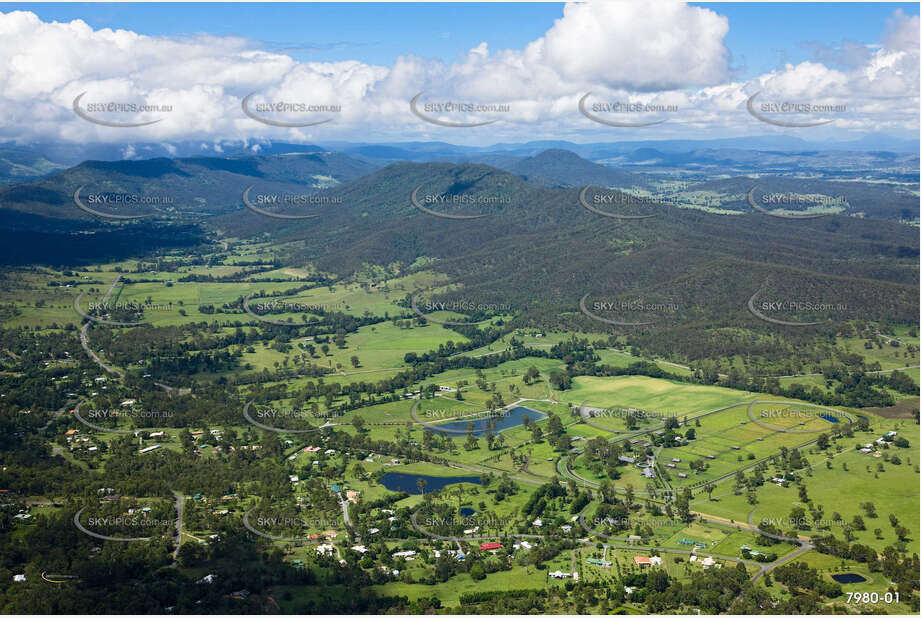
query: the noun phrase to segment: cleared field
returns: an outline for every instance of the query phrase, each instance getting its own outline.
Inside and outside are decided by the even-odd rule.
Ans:
[[[743,392],[720,387],[695,385],[641,376],[627,376],[605,377],[580,376],[573,379],[573,385],[571,389],[561,393],[561,401],[579,405],[584,404],[599,407],[631,407],[663,414],[691,415],[727,406],[748,399]]]
[[[910,531],[910,548],[917,553],[919,546],[919,516],[917,509],[905,509],[903,505],[916,503],[919,499],[919,486],[916,465],[918,454],[917,446],[913,445],[910,449],[899,449],[902,460],[901,465],[883,464],[884,472],[877,471],[881,460],[850,449],[833,455],[832,468],[828,470],[823,462],[824,456],[811,456],[813,476],[804,478],[809,497],[814,503],[824,505],[824,520],[835,520],[834,513],[840,514],[843,522],[850,523],[855,515],[862,515],[867,530],[854,530],[855,542],[866,544],[879,549],[899,541],[888,519],[890,513],[897,516],[900,523]],[[720,491],[714,493],[715,500],[709,501],[704,494],[693,503],[692,509],[717,516],[745,522],[754,508],[754,520],[765,518],[787,520],[793,507],[802,506],[795,484],[785,488],[767,482],[758,489],[756,505],[749,504],[744,494],[736,496],[729,492]],[[859,505],[865,502],[874,502],[878,518],[869,518]],[[842,539],[843,532],[841,523],[831,523],[830,531]],[[872,531],[880,529],[880,540]]]
[[[769,421],[777,430],[766,427],[751,420],[747,403],[698,419],[692,425],[697,436],[684,446],[664,448],[659,455],[659,461],[670,461],[673,457],[683,460],[669,471],[672,484],[676,487],[697,485],[734,472],[738,469],[759,460],[779,453],[781,447],[792,448],[816,439],[822,431],[831,429],[834,424],[809,411],[833,414],[804,404],[767,403],[754,405],[752,413],[761,421]],[[696,471],[690,469],[690,461],[701,460],[707,464],[707,469]],[[762,413],[771,413],[778,410],[779,416],[760,417]],[[807,433],[789,433],[784,425]],[[684,479],[676,477],[679,472],[687,474],[689,478]],[[799,411],[810,415],[804,417],[798,416]]]

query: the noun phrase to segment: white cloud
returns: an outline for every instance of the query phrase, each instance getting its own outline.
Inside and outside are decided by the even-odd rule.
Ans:
[[[556,137],[616,140],[643,137],[704,137],[775,130],[745,114],[745,100],[757,90],[774,100],[845,102],[850,110],[846,126],[861,130],[918,130],[919,55],[919,19],[895,11],[880,45],[848,56],[849,61],[829,66],[821,58],[785,67],[746,81],[730,80],[729,53],[723,41],[731,24],[717,12],[670,1],[649,3],[615,1],[565,5],[563,15],[542,36],[519,49],[493,50],[484,40],[456,62],[447,64],[409,53],[387,67],[356,61],[302,63],[284,54],[258,49],[246,38],[199,35],[179,38],[147,36],[124,30],[94,29],[81,20],[47,23],[27,11],[0,14],[0,140],[37,141],[168,141],[200,139],[217,153],[219,139],[258,140],[265,138],[320,142],[335,139],[435,139],[488,142]],[[591,122],[576,111],[580,97],[591,90],[594,100],[676,105],[680,110],[655,132],[612,129]],[[408,101],[421,90],[430,101],[505,102],[512,108],[487,129],[459,130],[429,125],[409,113]],[[245,117],[240,100],[254,91],[254,101],[341,105],[341,113],[316,115],[334,121],[316,127],[276,128]],[[99,116],[108,120],[133,121],[161,118],[161,122],[146,127],[123,129],[99,126],[76,117],[71,108],[74,97],[86,91],[83,103],[114,102],[172,106],[172,111]]]

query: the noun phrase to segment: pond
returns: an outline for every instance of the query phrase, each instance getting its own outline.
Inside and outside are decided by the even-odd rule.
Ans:
[[[497,412],[489,416],[472,417],[468,420],[454,421],[435,426],[427,426],[426,430],[453,437],[464,436],[468,435],[468,424],[473,423],[472,434],[476,436],[483,436],[491,431],[495,434],[501,431],[524,424],[523,420],[526,415],[532,421],[538,421],[548,417],[545,413],[522,406],[517,406],[505,413]]]
[[[838,423],[839,419],[834,416],[827,414],[819,414],[820,418],[832,423]]]
[[[420,494],[418,483],[419,478],[426,480],[425,493],[442,489],[450,484],[461,483],[465,482],[470,483],[480,484],[480,476],[466,476],[444,477],[416,474],[389,472],[380,477],[379,482],[390,491],[404,491],[411,494]]]
[[[831,578],[838,583],[843,584],[852,584],[866,582],[867,580],[866,578],[858,574],[852,573],[844,573],[842,574],[832,574]]]
[[[463,507],[459,509],[459,514],[464,517],[472,516],[475,512],[476,511],[472,508],[468,507]]]

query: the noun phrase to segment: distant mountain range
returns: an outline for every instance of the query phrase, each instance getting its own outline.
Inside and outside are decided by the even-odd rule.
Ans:
[[[813,141],[786,135],[760,135],[745,137],[696,140],[642,140],[578,143],[561,140],[542,140],[517,143],[498,143],[487,146],[466,146],[440,142],[366,142],[324,141],[320,144],[298,144],[268,140],[220,140],[214,141],[190,140],[169,142],[103,143],[78,144],[70,143],[0,144],[0,152],[13,151],[21,153],[14,158],[40,156],[57,165],[71,166],[87,160],[111,160],[155,158],[159,157],[182,158],[201,156],[233,156],[270,155],[297,152],[338,151],[361,158],[395,161],[463,160],[470,157],[490,154],[529,157],[549,149],[564,149],[591,160],[610,158],[645,148],[652,148],[662,153],[683,153],[705,150],[745,150],[795,152],[808,151],[825,152],[834,151],[869,152],[885,151],[918,155],[919,143],[916,136],[895,137],[882,134],[870,134],[851,141]]]
[[[352,180],[376,169],[378,165],[355,159],[340,153],[318,152],[302,152],[276,155],[229,158],[203,157],[170,159],[161,158],[133,161],[88,161],[30,183],[0,188],[0,209],[58,219],[94,220],[92,216],[74,205],[74,191],[83,186],[82,195],[113,194],[138,196],[138,200],[152,200],[157,206],[153,209],[139,205],[129,214],[172,213],[192,218],[236,211],[242,208],[242,192],[252,184],[256,193],[305,194]],[[124,206],[119,213],[102,203],[92,209],[109,214],[126,214]]]

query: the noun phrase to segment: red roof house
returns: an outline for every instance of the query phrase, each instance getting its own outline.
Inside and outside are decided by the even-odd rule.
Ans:
[[[636,565],[644,566],[648,566],[652,563],[650,558],[646,556],[635,556],[634,561]]]
[[[480,550],[493,550],[500,549],[503,547],[501,543],[497,542],[490,542],[488,543],[484,543],[480,546]]]

